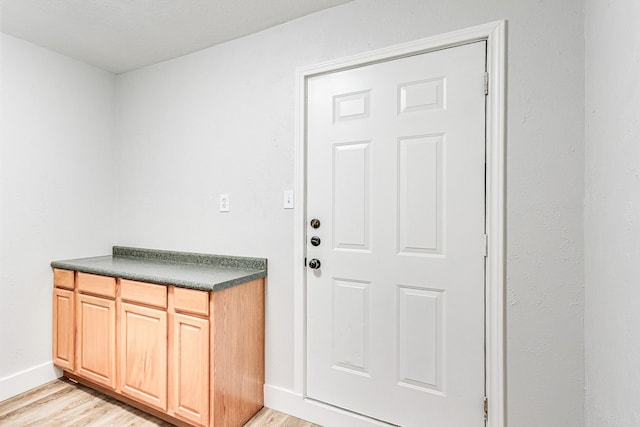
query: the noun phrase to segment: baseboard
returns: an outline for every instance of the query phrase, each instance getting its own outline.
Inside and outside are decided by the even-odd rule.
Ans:
[[[274,386],[269,385],[265,385],[264,390],[264,402],[265,406],[273,409],[322,426],[341,427],[390,427],[390,425],[373,419],[306,398],[289,390]]]
[[[46,363],[27,369],[0,379],[0,402],[46,383],[62,376],[62,371],[54,367],[53,362],[46,362]]]

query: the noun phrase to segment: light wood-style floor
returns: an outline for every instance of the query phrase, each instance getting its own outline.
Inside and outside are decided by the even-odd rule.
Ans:
[[[151,416],[82,385],[72,383],[65,379],[59,379],[4,401],[0,403],[0,426],[9,426],[22,427],[33,426],[68,427],[101,426],[115,427],[134,426],[138,427],[157,426],[172,426],[164,421]],[[264,407],[245,427],[321,427],[316,425]]]

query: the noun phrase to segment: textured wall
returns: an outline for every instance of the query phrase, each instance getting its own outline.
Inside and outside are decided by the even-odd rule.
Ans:
[[[115,187],[112,167],[114,163],[113,148],[115,78],[111,74],[12,37],[2,34],[2,127],[0,146],[0,340],[0,400],[54,378],[51,365],[52,343],[52,271],[49,264],[52,260],[107,253],[114,235]]]
[[[359,0],[235,41],[118,77],[117,171],[119,191],[117,244],[268,257],[270,270],[267,297],[267,384],[290,389],[293,385],[293,321],[293,289],[293,221],[292,211],[282,210],[282,191],[294,187],[294,74],[295,68],[499,19],[508,19],[507,288],[507,351],[509,423],[514,427],[583,427],[584,372],[583,367],[583,295],[584,91],[584,18],[582,1],[494,0],[488,2],[417,0],[386,1]],[[230,193],[231,212],[223,215],[216,210],[218,193]]]
[[[640,20],[640,2],[629,0],[610,2],[586,0],[586,195],[585,226],[586,302],[585,310],[586,362],[586,425],[596,427],[632,427],[640,425],[640,260],[640,79],[640,28],[637,24]]]

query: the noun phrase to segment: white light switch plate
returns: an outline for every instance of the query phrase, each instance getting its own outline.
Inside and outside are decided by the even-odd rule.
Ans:
[[[284,193],[283,208],[286,209],[293,209],[294,207],[294,194],[292,190],[285,190]]]
[[[220,198],[219,209],[220,212],[229,212],[230,210],[229,198],[229,194],[220,194]]]

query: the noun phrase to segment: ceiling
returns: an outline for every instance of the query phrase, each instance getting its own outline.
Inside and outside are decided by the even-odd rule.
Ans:
[[[220,43],[251,34],[299,17],[351,1],[347,0],[1,0],[1,32],[23,39],[114,73],[121,73],[200,50]]]

